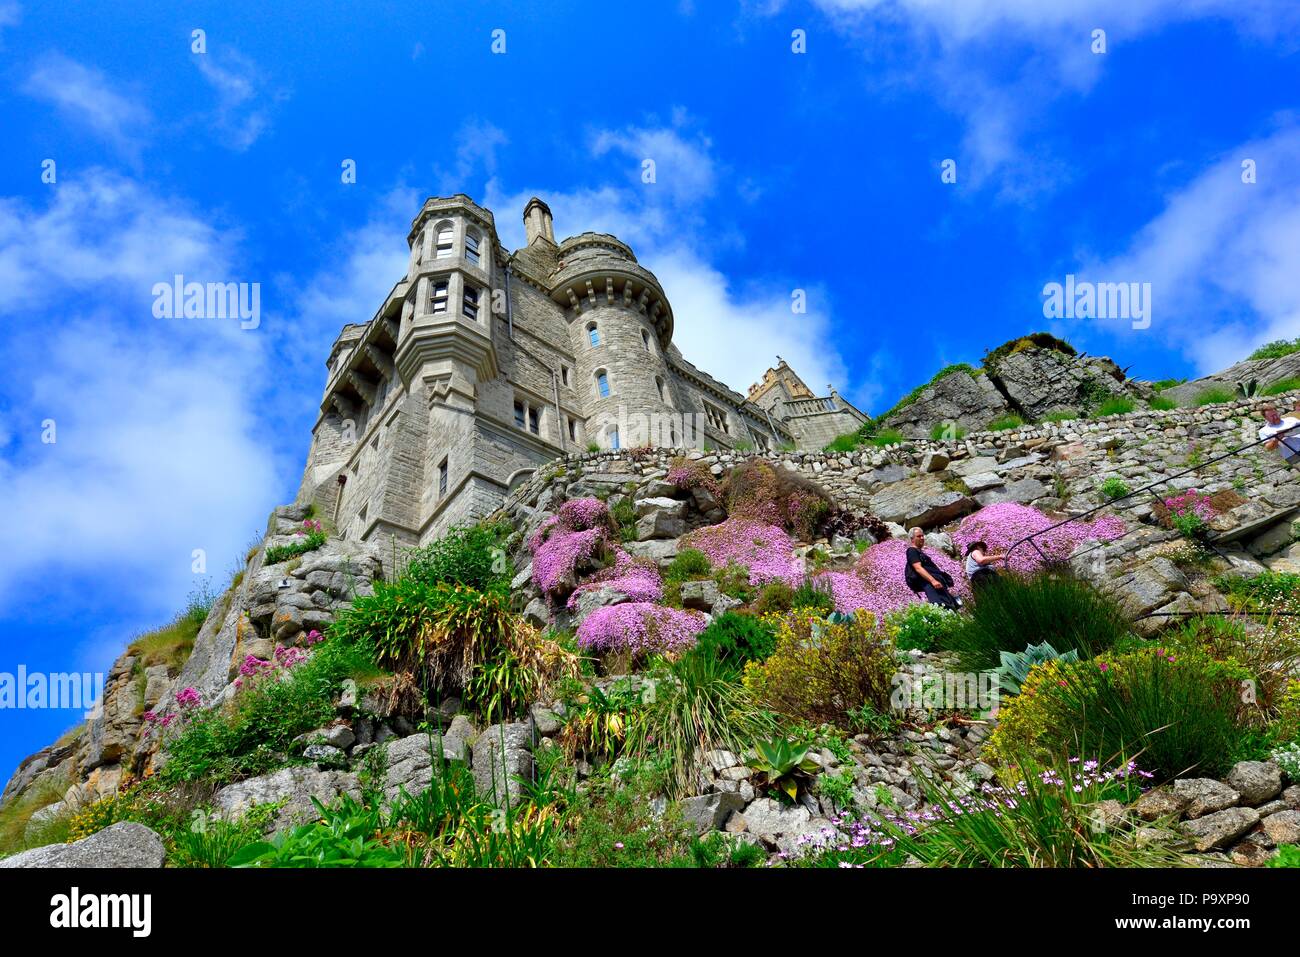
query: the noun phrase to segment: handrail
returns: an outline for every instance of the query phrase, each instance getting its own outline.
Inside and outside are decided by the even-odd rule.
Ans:
[[[1015,549],[1026,543],[1031,544],[1045,562],[1050,561],[1037,545],[1036,538],[1056,529],[1088,517],[1106,508],[1113,508],[1116,504],[1170,482],[1185,475],[1195,472],[1203,467],[1233,456],[1244,450],[1276,439],[1280,436],[1284,436],[1300,428],[1300,423],[1292,427],[1243,445],[1177,473],[1148,484],[1072,517],[1026,536],[1012,544],[1003,555],[1003,566],[1008,568],[1010,558]]]

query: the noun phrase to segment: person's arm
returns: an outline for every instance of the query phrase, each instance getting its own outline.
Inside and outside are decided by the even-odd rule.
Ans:
[[[912,563],[912,567],[937,590],[944,590],[945,587],[942,582],[933,577],[923,566],[922,562],[918,561]]]

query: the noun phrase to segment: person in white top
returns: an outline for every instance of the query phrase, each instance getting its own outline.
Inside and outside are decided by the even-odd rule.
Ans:
[[[1286,462],[1291,466],[1300,462],[1300,419],[1288,416],[1284,418],[1280,416],[1275,406],[1270,404],[1262,409],[1266,424],[1258,430],[1260,439],[1266,439],[1263,446],[1270,450],[1278,450]]]
[[[979,587],[990,582],[998,577],[997,572],[991,567],[994,562],[1006,558],[1004,553],[989,552],[987,544],[982,541],[975,541],[968,544],[965,555],[965,570],[973,588]]]

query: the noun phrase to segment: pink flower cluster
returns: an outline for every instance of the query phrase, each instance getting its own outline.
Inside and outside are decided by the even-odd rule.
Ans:
[[[558,514],[547,519],[529,541],[529,547],[533,555],[533,580],[544,593],[553,596],[574,584],[578,563],[587,560],[610,544],[612,523],[607,506],[597,498],[569,500],[562,505]]]
[[[303,522],[302,527],[296,534],[303,536],[315,533],[321,533],[323,529],[322,523],[317,520],[308,519]]]
[[[681,651],[692,645],[707,623],[707,618],[702,612],[675,609],[644,602],[631,602],[597,609],[582,622],[577,631],[577,641],[580,647],[600,651],[626,651],[638,656],[659,652]]]
[[[585,591],[608,587],[621,593],[634,602],[657,602],[663,598],[662,579],[655,564],[647,560],[635,558],[618,548],[614,565],[599,572],[586,582],[579,585],[569,597],[567,607],[571,610],[576,608],[579,595]]]
[[[195,688],[187,687],[174,695],[176,705],[180,708],[182,713],[172,712],[160,716],[153,710],[146,711],[142,716],[147,723],[155,724],[161,729],[166,729],[184,713],[193,710],[201,705],[201,697]]]
[[[777,526],[740,518],[731,518],[716,525],[698,529],[681,538],[681,546],[695,548],[703,552],[715,568],[724,568],[733,562],[749,569],[749,584],[757,586],[773,581],[780,581],[797,588],[802,583],[805,572],[803,560],[793,557],[793,540],[783,529]]]
[[[872,546],[859,558],[856,569],[865,586],[865,601],[856,606],[876,614],[878,621],[890,612],[924,600],[908,587],[905,580],[906,554],[909,544],[905,539],[891,539]],[[934,549],[927,549],[926,553],[940,569],[952,576],[954,584],[952,590],[953,594],[964,597],[969,594],[969,584],[960,565],[950,557]],[[846,607],[840,611],[852,611],[856,608]],[[848,597],[847,589],[842,592]]]
[[[1029,535],[1042,532],[1055,524],[1054,520],[1030,506],[1009,502],[989,505],[965,518],[952,537],[959,554],[963,554],[968,544],[975,541],[984,541],[992,552],[1003,551]],[[1052,562],[1067,560],[1079,544],[1088,540],[1109,541],[1121,537],[1125,531],[1124,522],[1113,516],[1103,516],[1094,521],[1071,521],[1017,547],[1011,556],[1008,568],[1015,572],[1030,573],[1040,570],[1045,564],[1039,550]]]
[[[826,572],[814,577],[813,584],[830,592],[833,598],[836,610],[842,613],[850,613],[859,609],[871,609],[873,604],[873,596],[868,591],[862,578],[851,572]]]
[[[1216,515],[1216,511],[1210,501],[1210,496],[1199,493],[1193,488],[1182,494],[1165,499],[1164,504],[1172,515],[1179,516],[1193,515],[1202,520],[1207,522]]]

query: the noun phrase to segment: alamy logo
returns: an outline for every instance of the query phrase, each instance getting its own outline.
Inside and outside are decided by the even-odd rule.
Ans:
[[[1049,282],[1043,288],[1043,316],[1050,319],[1118,319],[1131,320],[1133,330],[1148,329],[1151,322],[1151,283],[1125,283],[1076,281],[1074,274],[1067,274],[1065,283]]]
[[[623,446],[630,448],[642,447],[703,449],[705,442],[705,428],[708,417],[702,413],[653,413],[629,412],[626,406],[620,405],[618,409],[618,432]]]
[[[88,719],[100,715],[104,689],[104,673],[57,673],[29,672],[25,665],[19,665],[16,673],[0,672],[0,709],[81,709]]]
[[[50,926],[57,929],[100,928],[130,928],[136,938],[149,937],[151,932],[152,899],[150,894],[82,894],[77,886],[73,886],[68,894],[57,894],[51,898]]]
[[[242,329],[256,329],[260,324],[260,283],[212,282],[186,282],[183,274],[176,274],[172,283],[160,282],[153,285],[151,292],[154,297],[153,314],[156,318],[219,319],[238,318]]]

